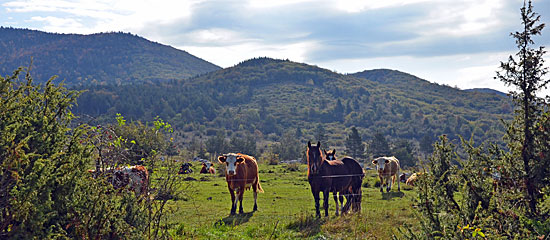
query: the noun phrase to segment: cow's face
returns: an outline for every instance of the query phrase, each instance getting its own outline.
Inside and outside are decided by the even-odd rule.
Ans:
[[[384,171],[385,165],[387,163],[389,163],[389,160],[383,157],[381,157],[374,159],[372,162],[376,167],[378,171]]]
[[[230,176],[232,176],[236,174],[236,165],[240,163],[244,162],[244,158],[241,156],[237,154],[231,153],[227,154],[222,155],[224,156],[219,156],[218,159],[220,163],[225,163],[226,165],[226,174]]]
[[[307,157],[309,172],[313,174],[317,174],[321,165],[323,162],[323,157],[322,153],[320,149],[320,142],[318,142],[317,146],[312,146],[310,142],[308,140]]]
[[[324,151],[324,152],[327,160],[331,161],[336,160],[335,153],[335,149],[327,151]]]

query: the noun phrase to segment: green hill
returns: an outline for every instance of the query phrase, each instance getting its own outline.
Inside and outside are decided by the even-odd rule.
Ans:
[[[508,119],[512,112],[511,102],[506,97],[479,92],[469,92],[432,83],[402,72],[390,70],[372,70],[355,74],[343,75],[311,65],[282,60],[260,58],[246,61],[235,66],[187,79],[160,83],[125,86],[92,86],[80,99],[76,113],[93,116],[99,119],[110,118],[116,113],[121,113],[129,119],[150,120],[157,115],[170,122],[187,138],[192,135],[211,136],[222,130],[228,137],[252,134],[261,140],[276,141],[286,132],[292,133],[301,141],[313,140],[318,125],[325,127],[329,146],[342,147],[351,127],[357,127],[365,140],[369,140],[375,133],[380,132],[393,140],[400,139],[418,141],[425,136],[433,137],[446,133],[453,140],[459,135],[473,138],[478,142],[488,140],[500,142],[504,131],[499,119]]]
[[[19,66],[28,66],[32,57],[34,59],[32,73],[35,81],[45,81],[53,75],[57,75],[68,84],[123,84],[139,82],[161,81],[186,78],[220,69],[219,67],[185,52],[172,47],[149,41],[141,37],[127,33],[102,33],[87,35],[49,33],[35,30],[6,28],[0,27],[0,74],[4,75],[9,74]]]

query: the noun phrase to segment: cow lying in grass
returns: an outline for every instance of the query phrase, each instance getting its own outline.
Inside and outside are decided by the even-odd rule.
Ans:
[[[127,189],[136,193],[139,195],[148,195],[148,187],[149,175],[147,170],[144,166],[138,165],[134,166],[111,168],[104,169],[100,172],[107,177],[107,181],[112,184],[115,189]],[[96,170],[87,170],[91,173],[95,176]]]
[[[232,206],[230,214],[233,215],[236,213],[237,201],[239,201],[239,213],[243,213],[242,203],[244,191],[252,187],[254,198],[254,204],[253,211],[257,211],[257,192],[263,192],[259,181],[258,166],[254,157],[239,153],[228,153],[218,157],[218,161],[221,163],[226,164],[226,179],[231,196]],[[237,196],[234,195],[236,191]]]
[[[209,161],[205,161],[203,162],[202,163],[202,167],[199,173],[202,174],[216,174],[216,171],[214,167],[213,168],[213,163]]]

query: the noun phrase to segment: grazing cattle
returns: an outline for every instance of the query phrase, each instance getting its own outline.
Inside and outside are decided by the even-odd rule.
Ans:
[[[422,173],[414,173],[406,180],[406,184],[410,186],[415,186],[415,183],[420,175],[422,175]]]
[[[351,207],[354,212],[361,212],[361,208],[362,192],[361,186],[364,175],[362,168],[358,162],[354,159],[350,157],[345,157],[340,160],[349,169],[352,174],[352,180],[351,184],[348,189],[344,190],[347,192],[338,192],[342,214],[346,213],[349,209],[350,204],[351,202]],[[337,160],[336,155],[335,157],[336,150],[335,149],[327,151],[324,151],[327,161],[332,161]],[[337,196],[333,193],[334,200],[336,204],[336,215],[338,215],[338,206]],[[346,206],[344,206],[343,197],[347,194],[348,196]]]
[[[136,166],[124,167],[112,168],[108,168],[101,171],[101,173],[107,177],[107,181],[112,184],[115,189],[127,189],[136,193],[139,195],[148,195],[148,187],[149,175],[147,170],[144,166],[138,165]],[[88,172],[93,173],[97,172],[94,170],[88,170]]]
[[[183,163],[181,166],[179,172],[178,170],[178,174],[189,174],[193,172],[194,171],[190,168],[192,167],[191,163]]]
[[[209,161],[205,161],[202,163],[202,167],[199,173],[202,174],[216,174],[216,170],[214,169],[213,164]]]
[[[400,169],[399,160],[393,156],[391,157],[380,157],[373,160],[372,162],[376,167],[379,175],[380,181],[380,192],[383,192],[383,187],[385,183],[386,187],[386,191],[389,192],[395,180],[399,175]],[[398,191],[400,191],[400,181],[398,181]]]
[[[328,216],[328,202],[329,192],[333,192],[334,196],[339,192],[344,194],[349,202],[345,203],[348,207],[351,199],[349,195],[352,191],[354,176],[363,176],[362,169],[359,165],[359,172],[355,173],[351,170],[354,169],[354,164],[346,165],[343,161],[339,160],[327,161],[320,148],[320,142],[318,142],[317,146],[312,146],[310,142],[308,142],[307,152],[308,170],[308,179],[315,202],[316,216],[320,218],[320,207],[319,203],[320,199],[320,192],[323,192],[325,216]],[[350,162],[348,159],[346,162]]]
[[[244,191],[252,187],[254,198],[254,204],[253,211],[257,211],[257,192],[263,192],[259,181],[258,166],[254,157],[239,153],[229,153],[218,157],[218,162],[226,164],[226,179],[231,196],[232,206],[230,214],[232,215],[236,214],[237,200],[239,201],[239,213],[243,213],[242,203]],[[237,197],[235,196],[235,192],[237,193]]]
[[[406,173],[402,173],[399,177],[399,181],[403,183],[405,183],[407,179],[407,175]]]

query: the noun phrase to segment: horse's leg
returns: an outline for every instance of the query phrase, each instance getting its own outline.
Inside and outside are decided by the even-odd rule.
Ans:
[[[328,217],[329,198],[329,191],[330,193],[329,189],[327,189],[323,191],[324,203],[323,201],[325,213],[325,217]]]
[[[320,191],[315,190],[314,191],[312,187],[312,193],[314,198],[315,204],[316,213],[316,217],[320,217],[320,205],[319,200],[320,202],[320,195],[319,197]]]
[[[338,193],[335,188],[332,192],[334,201],[335,201],[335,207],[336,205],[335,210],[336,208],[335,213],[336,217],[337,216],[339,215],[339,211],[338,207],[339,208],[338,197]]]
[[[339,195],[339,197],[340,205],[337,205],[338,208],[339,206],[342,212],[343,215],[344,213],[344,196],[345,196],[347,195],[343,192],[342,191]]]
[[[353,194],[350,194],[350,193],[349,189],[347,189],[342,191],[346,197],[346,201],[345,205],[342,206],[342,214],[343,214],[349,211],[350,205],[353,204]],[[343,200],[342,203],[343,205]]]

